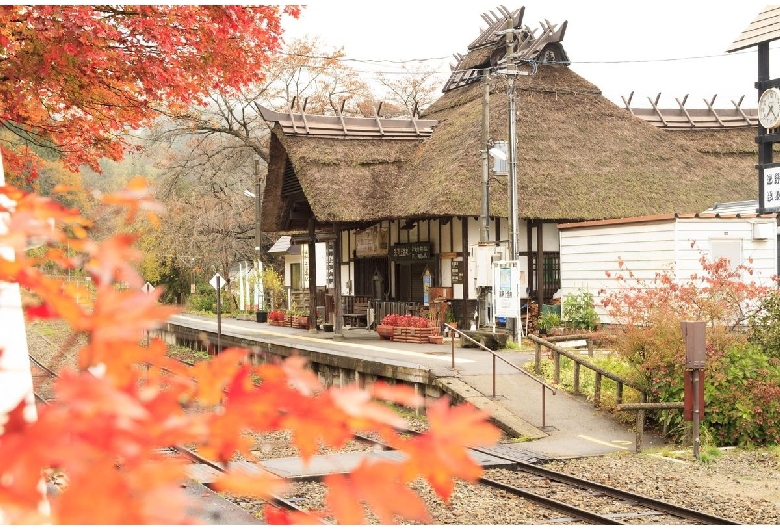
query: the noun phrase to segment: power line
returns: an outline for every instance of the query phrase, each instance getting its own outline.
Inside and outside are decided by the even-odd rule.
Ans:
[[[598,60],[586,60],[570,61],[564,64],[575,66],[581,64],[595,65],[602,64],[606,65],[613,64],[638,64],[672,62],[695,60],[712,59],[731,57],[751,53],[756,53],[752,50],[743,50],[739,52],[708,55],[703,55],[683,57],[673,57],[653,59]],[[415,58],[404,60],[378,59],[364,59],[349,57],[336,57],[324,55],[317,55],[299,54],[280,52],[279,55],[316,60],[335,60],[341,62],[351,62],[365,64],[406,64],[414,62],[421,63],[435,61],[452,60],[454,56],[443,57]],[[395,73],[393,72],[377,72],[380,73]],[[309,66],[314,68],[317,66]]]

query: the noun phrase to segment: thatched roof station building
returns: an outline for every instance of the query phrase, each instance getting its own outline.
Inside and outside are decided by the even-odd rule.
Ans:
[[[489,254],[511,259],[506,250],[510,234],[508,176],[489,170],[488,240],[484,240],[483,182],[488,148],[508,137],[511,82],[514,76],[517,193],[516,256],[524,265],[529,300],[543,303],[559,288],[557,223],[703,211],[717,203],[754,199],[757,195],[755,129],[755,112],[738,109],[745,121],[711,120],[710,126],[668,128],[668,121],[650,118],[606,100],[599,88],[571,70],[562,44],[566,25],[545,27],[536,40],[522,23],[523,11],[502,11],[503,18],[495,17],[459,60],[439,99],[420,116],[403,120],[308,115],[295,108],[288,113],[264,112],[265,119],[273,123],[269,165],[263,202],[261,230],[286,234],[311,234],[335,247],[333,283],[325,286],[337,295],[362,295],[375,300],[428,303],[428,287],[444,287],[462,326],[468,326],[476,307],[480,307],[479,323],[485,323],[479,247],[490,246]],[[506,76],[506,41],[496,32],[505,27],[508,18],[516,30],[513,57],[520,68],[536,67],[532,75]],[[489,142],[483,143],[484,84],[489,85]],[[407,253],[411,244],[428,246],[428,252]]]

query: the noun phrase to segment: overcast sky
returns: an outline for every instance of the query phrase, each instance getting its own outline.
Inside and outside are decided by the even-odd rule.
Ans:
[[[732,2],[676,1],[635,2],[627,1],[537,1],[520,3],[435,1],[354,2],[317,0],[307,6],[298,20],[289,20],[284,23],[286,40],[306,35],[317,36],[330,48],[343,46],[352,66],[370,78],[373,71],[398,72],[398,61],[424,60],[421,64],[448,77],[455,53],[465,54],[467,47],[487,25],[480,16],[502,5],[511,11],[525,6],[524,24],[541,33],[540,21],[545,19],[556,26],[568,20],[568,27],[562,43],[571,61],[573,70],[600,88],[605,97],[622,106],[622,98],[634,92],[632,107],[649,107],[648,97],[654,99],[660,91],[660,107],[677,107],[675,100],[689,94],[687,107],[704,107],[703,99],[710,100],[717,93],[716,107],[725,108],[744,95],[743,107],[756,108],[757,92],[753,85],[757,77],[757,52],[755,47],[728,54],[724,51],[767,5],[763,2],[747,1]],[[770,42],[770,77],[780,77],[780,41]]]

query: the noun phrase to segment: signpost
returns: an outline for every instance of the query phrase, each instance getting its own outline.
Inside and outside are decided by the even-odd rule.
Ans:
[[[693,421],[693,446],[694,458],[699,459],[699,425],[704,407],[703,392],[704,387],[702,370],[706,365],[706,357],[705,338],[706,326],[705,322],[699,321],[691,322],[682,320],[681,328],[686,350],[686,368],[684,384],[684,419]]]
[[[209,282],[216,290],[217,296],[217,339],[216,354],[218,355],[220,351],[221,347],[220,343],[221,341],[221,289],[224,284],[223,279],[217,272]]]

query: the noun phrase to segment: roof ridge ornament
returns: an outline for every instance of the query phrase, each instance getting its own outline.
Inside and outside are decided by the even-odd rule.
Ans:
[[[481,30],[480,34],[468,47],[468,52],[464,55],[454,54],[457,63],[449,66],[453,72],[441,91],[445,93],[481,80],[485,70],[509,63],[543,63],[568,65],[570,61],[561,43],[564,37],[568,22],[564,21],[559,28],[546,19],[540,22],[541,30],[540,36],[536,37],[536,31],[523,24],[525,6],[511,12],[503,6],[496,8],[503,16],[498,15],[492,11],[482,14],[483,20],[488,23],[488,27]],[[513,53],[507,58],[507,36],[512,43]]]

